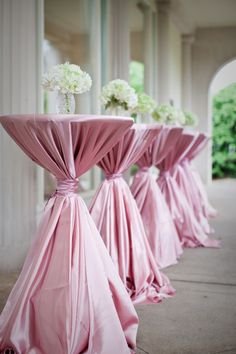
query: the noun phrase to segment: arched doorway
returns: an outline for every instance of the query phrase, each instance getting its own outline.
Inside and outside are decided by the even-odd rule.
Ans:
[[[232,159],[232,164],[234,159],[233,155],[235,152],[236,147],[234,141],[233,132],[230,120],[233,120],[233,108],[236,101],[235,94],[236,96],[236,59],[233,59],[219,68],[212,79],[209,87],[208,104],[208,123],[211,131],[212,141],[211,148],[209,149],[210,161],[208,175],[208,180],[211,180],[215,178],[233,177],[233,171],[230,160]]]

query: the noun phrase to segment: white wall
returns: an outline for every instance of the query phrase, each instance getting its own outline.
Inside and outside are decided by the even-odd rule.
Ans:
[[[200,29],[196,31],[195,38],[192,50],[192,110],[200,117],[199,128],[201,130],[211,134],[212,124],[212,120],[209,114],[208,97],[210,85],[213,78],[217,71],[226,63],[236,57],[236,27],[221,28]],[[209,144],[209,148],[205,150],[196,162],[198,168],[205,182],[211,182],[211,148]]]
[[[212,97],[216,94],[221,90],[234,83],[236,83],[236,60],[234,60],[229,63],[225,65],[217,72],[212,81],[210,87],[210,94]]]
[[[0,114],[23,113],[33,113],[40,110],[39,92],[40,84],[38,80],[41,76],[40,34],[42,30],[41,22],[42,0],[0,0],[0,7],[0,90]],[[20,268],[32,238],[35,227],[37,203],[40,192],[38,181],[41,175],[35,164],[26,157],[1,127],[0,132],[0,272],[14,270]]]

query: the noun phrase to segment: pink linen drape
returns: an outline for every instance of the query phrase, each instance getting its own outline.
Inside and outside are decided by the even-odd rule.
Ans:
[[[211,138],[204,133],[199,133],[198,139],[192,149],[188,153],[186,157],[182,166],[186,174],[191,181],[191,185],[194,186],[194,190],[196,198],[195,204],[196,203],[198,204],[194,207],[207,219],[216,217],[217,213],[216,209],[210,204],[206,191],[198,171],[191,163],[194,158],[203,150],[210,139]]]
[[[157,166],[160,170],[160,175],[158,179],[158,183],[161,190],[164,195],[169,208],[181,241],[184,247],[196,247],[200,246],[211,247],[218,247],[218,242],[215,240],[210,240],[207,236],[198,222],[185,196],[181,191],[173,175],[175,167],[185,155],[193,143],[194,139],[194,135],[182,133],[174,148],[168,154]]]
[[[55,175],[58,181],[57,190],[47,204],[36,238],[27,256],[21,273],[9,297],[0,317],[0,351],[10,347],[18,354],[85,354],[130,353],[135,350],[138,319],[135,310],[86,207],[81,197],[76,194],[78,177],[100,160],[119,138],[132,124],[132,119],[85,116],[61,116],[28,115],[24,116],[4,116],[0,118],[4,128],[29,157]]]
[[[168,279],[160,272],[155,261],[148,243],[141,217],[136,203],[126,182],[122,177],[122,173],[128,169],[143,153],[156,135],[159,133],[160,127],[156,128],[148,127],[144,125],[137,125],[132,127],[98,164],[104,171],[106,178],[98,190],[91,204],[90,209],[91,214],[115,265],[119,272],[120,276],[128,291],[134,303],[143,303],[158,302],[163,298],[173,294],[174,291],[170,284]]]
[[[196,186],[197,185],[192,173],[189,173],[189,158],[195,155],[195,153],[199,148],[202,144],[204,140],[204,135],[200,133],[195,132],[189,133],[186,132],[185,134],[194,134],[194,139],[193,143],[190,148],[175,167],[174,176],[180,189],[183,193],[192,209],[197,220],[201,226],[204,231],[209,234],[214,231],[210,226],[206,216],[205,217],[200,195]]]
[[[168,207],[154,176],[150,173],[150,168],[157,165],[175,145],[181,134],[183,128],[172,128],[165,126],[160,133],[136,163],[139,167],[139,170],[134,177],[131,187],[131,191],[136,201],[141,214],[150,246],[156,261],[159,267],[162,268],[175,264],[182,253],[182,249],[178,235]],[[164,148],[163,140],[165,140],[168,148]]]

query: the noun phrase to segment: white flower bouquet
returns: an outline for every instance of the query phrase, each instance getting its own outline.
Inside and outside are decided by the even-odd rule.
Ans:
[[[160,123],[164,123],[170,125],[185,125],[185,115],[182,111],[182,110],[174,108],[174,107],[168,104],[162,104],[158,106],[157,106],[153,112],[152,115],[153,119],[159,122]]]
[[[138,113],[142,114],[149,113],[151,114],[154,110],[156,106],[156,102],[148,95],[145,93],[139,93],[138,96],[138,101],[137,105],[133,110],[134,113]]]
[[[186,117],[184,113],[181,109],[176,109],[177,119],[177,123],[176,121],[177,125],[179,123],[181,126],[186,125]]]
[[[57,91],[58,93],[56,111],[57,109],[57,113],[66,113],[66,114],[75,112],[75,101],[74,94],[81,94],[88,91],[91,88],[92,82],[90,75],[85,72],[84,73],[78,65],[67,63],[55,65],[49,72],[44,74],[42,78],[42,85],[45,90],[50,91]]]
[[[190,126],[197,126],[198,124],[198,118],[194,113],[190,112],[184,112],[185,118],[185,125]]]
[[[81,70],[81,69],[78,65],[67,63],[57,65],[52,68],[49,72],[44,74],[42,78],[42,85],[45,90],[50,91],[57,91],[67,95],[69,93],[74,94],[79,94],[83,93],[87,91],[91,88],[92,82],[91,78],[89,74]]]
[[[159,122],[159,123],[174,124],[178,121],[178,117],[176,109],[172,106],[168,104],[160,104],[162,105],[158,105],[154,110],[152,114],[153,119]]]
[[[137,96],[134,89],[124,80],[118,79],[110,81],[107,85],[106,85],[102,88],[102,92],[100,97],[102,105],[107,109],[121,108],[126,111],[134,109],[136,106],[138,101]]]

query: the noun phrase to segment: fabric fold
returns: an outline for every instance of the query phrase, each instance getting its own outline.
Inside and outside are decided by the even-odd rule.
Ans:
[[[118,270],[119,274],[129,293],[132,300],[135,304],[158,302],[164,298],[173,295],[174,291],[167,277],[159,271],[157,264],[154,258],[147,240],[141,216],[136,203],[127,184],[120,175],[118,178],[110,178],[105,180],[99,188],[91,203],[90,210],[91,214],[115,265]],[[135,126],[131,128],[105,157],[98,164],[103,170],[106,176],[121,174],[131,166],[136,159],[140,157],[156,135],[160,132],[160,127]]]
[[[157,263],[160,268],[164,268],[177,263],[177,262],[183,251],[180,242],[176,229],[166,202],[156,182],[155,177],[151,172],[152,165],[154,166],[165,157],[171,147],[174,147],[182,131],[182,128],[174,128],[164,127],[159,135],[155,138],[150,146],[136,163],[139,167],[139,170],[134,177],[131,187],[131,191],[135,199],[142,217],[149,243],[154,256]],[[168,142],[168,147],[166,152],[163,143],[163,136]]]
[[[194,134],[188,134],[182,133],[178,141],[175,146],[157,166],[160,170],[160,176],[158,179],[158,184],[165,198],[168,205],[178,233],[181,242],[183,247],[197,247],[201,246],[208,247],[219,247],[219,241],[209,239],[194,214],[194,211],[178,185],[175,178],[175,169],[184,157],[191,147],[195,138]]]
[[[191,190],[194,195],[195,199],[192,200],[196,212],[200,214],[200,218],[205,219],[203,218],[209,219],[217,217],[217,211],[210,203],[204,186],[198,171],[193,165],[192,162],[196,157],[203,150],[210,139],[205,133],[199,133],[194,145],[191,148],[186,155],[185,159],[182,165],[183,170],[191,182]]]
[[[21,273],[9,297],[0,317],[0,352],[10,347],[18,354],[76,354],[80,353],[91,354],[123,353],[130,354],[135,351],[138,319],[132,303],[84,203],[80,196],[75,193],[77,178],[100,159],[117,141],[122,133],[128,130],[133,120],[119,118],[74,116],[70,119],[66,116],[13,116],[0,118],[3,126],[28,156],[54,174],[59,181],[58,190],[48,202],[46,207],[34,241],[27,256]]]
[[[185,196],[189,204],[192,209],[197,220],[201,226],[204,232],[208,234],[213,233],[213,230],[208,221],[208,217],[206,216],[204,211],[203,204],[204,204],[198,189],[197,184],[191,172],[191,167],[189,170],[189,159],[194,156],[197,150],[200,152],[199,145],[203,146],[204,138],[204,134],[195,132],[190,134],[194,136],[193,142],[190,147],[182,157],[179,162],[175,167],[174,172],[174,176],[180,189]],[[190,133],[185,133],[186,135]]]

